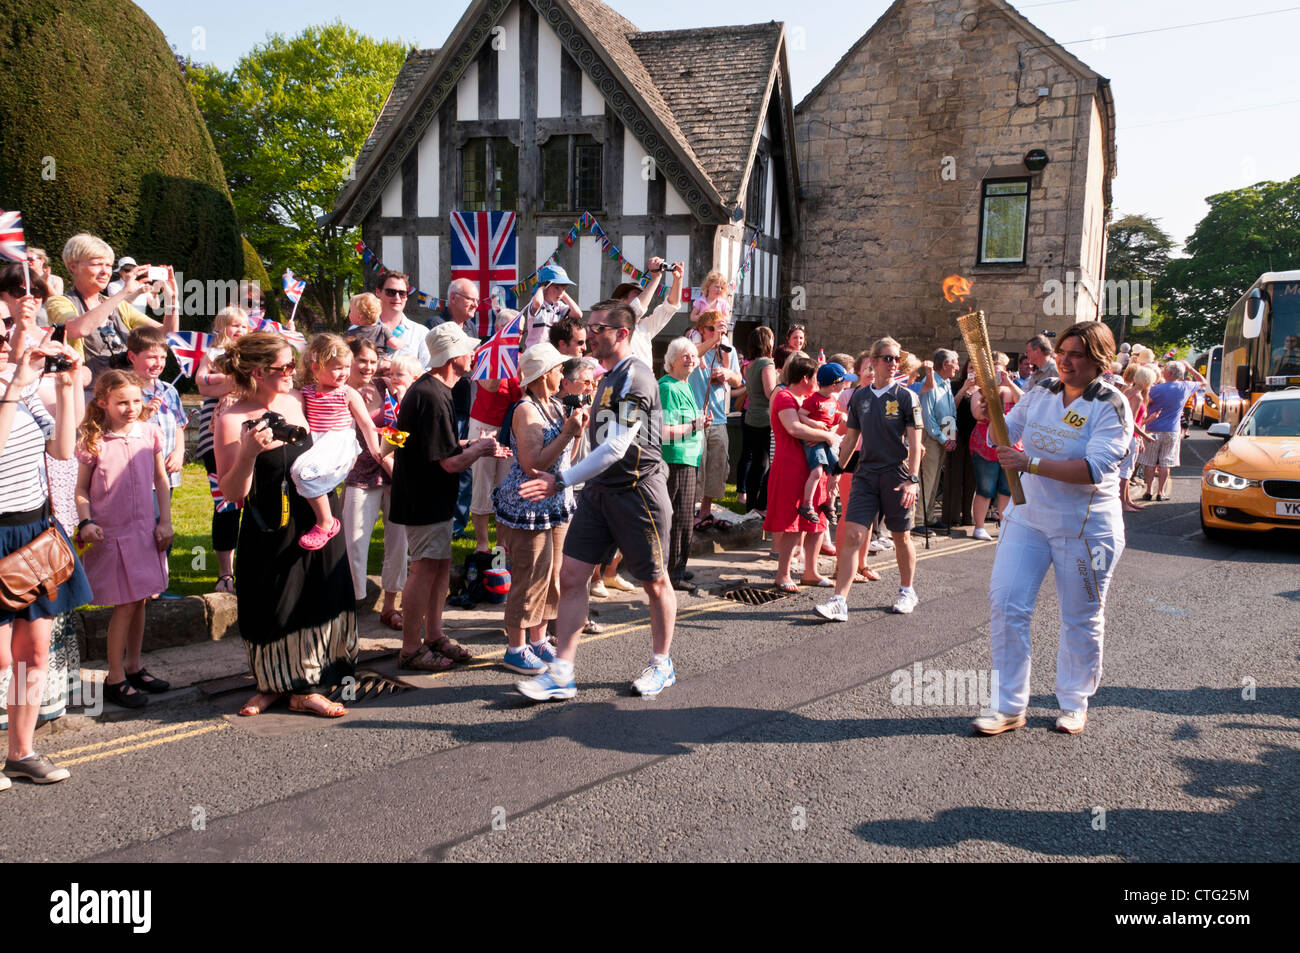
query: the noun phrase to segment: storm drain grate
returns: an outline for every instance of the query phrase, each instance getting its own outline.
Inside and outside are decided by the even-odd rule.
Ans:
[[[401,680],[388,677],[372,671],[357,671],[355,684],[345,683],[338,686],[327,696],[330,700],[347,704],[353,704],[377,698],[399,694],[413,690],[417,687]],[[345,691],[349,697],[344,699]]]
[[[771,587],[760,587],[747,584],[743,584],[726,590],[721,594],[722,598],[753,606],[763,605],[794,595]]]

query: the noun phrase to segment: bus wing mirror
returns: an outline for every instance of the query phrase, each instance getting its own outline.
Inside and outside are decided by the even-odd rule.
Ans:
[[[1247,365],[1243,364],[1236,367],[1236,379],[1235,383],[1238,394],[1248,399],[1251,392],[1251,368]]]
[[[1268,307],[1268,301],[1261,289],[1257,288],[1250,292],[1246,302],[1242,336],[1248,339],[1258,338],[1261,334],[1263,323]]]

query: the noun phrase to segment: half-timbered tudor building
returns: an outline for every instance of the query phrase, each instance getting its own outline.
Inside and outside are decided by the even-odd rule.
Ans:
[[[697,286],[712,267],[734,278],[756,229],[762,233],[734,305],[737,321],[779,322],[782,303],[782,245],[798,226],[793,116],[783,25],[776,23],[686,31],[644,32],[597,0],[473,0],[442,49],[411,51],[335,207],[333,220],[346,227],[360,224],[364,243],[390,268],[406,271],[417,288],[442,297],[450,276],[450,216],[453,211],[516,211],[519,280],[529,275],[554,252],[577,286],[575,298],[586,309],[627,278],[590,233],[568,246],[563,239],[581,211],[590,212],[629,262],[642,269],[652,254],[687,264],[687,284]]]

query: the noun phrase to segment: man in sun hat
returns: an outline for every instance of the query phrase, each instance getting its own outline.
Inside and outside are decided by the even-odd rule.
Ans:
[[[427,333],[425,340],[431,369],[412,385],[400,405],[396,428],[409,434],[395,452],[389,521],[406,526],[410,567],[403,595],[403,643],[398,668],[422,671],[441,671],[473,656],[442,630],[442,612],[449,590],[452,525],[460,474],[480,458],[509,455],[489,433],[462,447],[458,438],[452,389],[470,370],[479,339],[469,337],[457,323],[447,321]]]

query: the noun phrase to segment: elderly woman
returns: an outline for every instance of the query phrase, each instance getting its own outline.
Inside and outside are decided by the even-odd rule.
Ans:
[[[238,623],[258,691],[240,710],[240,715],[257,715],[288,693],[290,709],[333,718],[346,714],[346,709],[323,694],[354,674],[357,649],[355,602],[343,534],[337,534],[320,550],[308,551],[298,545],[298,538],[316,522],[310,504],[299,493],[289,474],[293,461],[312,446],[300,392],[294,389],[295,351],[280,334],[258,332],[231,341],[216,365],[230,380],[238,399],[213,423],[215,459],[220,489],[226,499],[244,501],[236,552]],[[302,430],[298,433],[274,433],[266,416],[270,411],[283,417],[283,423]],[[337,519],[339,511],[337,496],[330,493],[331,508]]]
[[[697,472],[703,449],[703,432],[712,422],[711,415],[701,413],[687,380],[700,362],[697,349],[692,341],[682,336],[669,342],[664,358],[666,373],[658,382],[662,409],[661,446],[663,458],[668,467],[668,490],[673,512],[667,573],[674,589],[694,593],[698,590],[691,582],[686,567],[690,553]]]
[[[558,475],[564,453],[572,455],[588,420],[588,411],[581,406],[568,413],[556,396],[561,385],[566,357],[548,343],[537,344],[525,351],[520,362],[520,383],[525,397],[508,409],[509,445],[514,457],[504,481],[492,491],[499,538],[511,557],[511,585],[505,608],[505,623],[508,645],[502,664],[511,671],[527,675],[543,674],[556,656],[546,636],[547,622],[556,618],[564,536],[576,507],[570,487],[538,500],[524,500],[520,495],[520,485],[543,470]]]
[[[810,503],[818,518],[817,522],[806,520],[798,512],[809,473],[803,441],[828,442],[838,451],[840,436],[810,427],[799,420],[798,409],[816,387],[817,362],[800,351],[792,354],[785,365],[785,388],[774,392],[771,401],[771,423],[776,443],[775,455],[769,473],[767,514],[763,528],[774,534],[778,561],[776,588],[786,592],[798,592],[798,587],[791,577],[791,564],[794,549],[802,534],[805,563],[801,584],[828,587],[834,584],[817,572],[816,559],[828,523],[818,509],[828,498],[828,476],[824,475]]]
[[[72,277],[72,289],[64,296],[53,296],[45,303],[51,324],[66,325],[66,339],[83,357],[94,379],[110,368],[127,369],[126,338],[131,330],[142,325],[159,325],[129,303],[149,288],[145,280],[148,265],[122,269],[122,286],[111,294],[105,294],[113,269],[113,251],[104,241],[85,233],[71,237],[63,248],[63,260]],[[168,334],[179,330],[178,297],[171,266],[167,266],[168,279],[161,283],[167,295],[162,326]]]
[[[1081,322],[1068,327],[1057,339],[1055,354],[1059,377],[1031,389],[1006,417],[1010,442],[1022,441],[1028,452],[1005,446],[996,447],[999,465],[1021,472],[1025,503],[1006,510],[990,582],[992,666],[999,676],[995,710],[976,718],[972,727],[982,734],[996,734],[1023,726],[1030,698],[1031,620],[1038,592],[1049,566],[1054,568],[1061,623],[1057,661],[1056,696],[1063,712],[1055,724],[1058,731],[1075,734],[1085,730],[1089,698],[1096,692],[1101,675],[1106,593],[1126,540],[1119,493],[1120,465],[1129,450],[1134,425],[1127,400],[1103,378],[1114,357],[1113,334],[1101,322]],[[1062,420],[1074,431],[1071,439],[1061,440]]]
[[[44,476],[44,453],[60,460],[72,457],[79,406],[74,392],[81,385],[80,358],[72,347],[52,341],[29,347],[22,326],[31,325],[47,290],[40,276],[30,275],[30,290],[20,265],[9,265],[0,271],[0,302],[11,316],[0,344],[0,386],[5,391],[0,406],[0,470],[5,476],[0,486],[0,559],[20,550],[53,525],[67,543],[67,535],[52,516]],[[25,778],[40,784],[64,781],[70,773],[34,751],[32,742],[44,691],[54,618],[91,600],[91,588],[75,554],[73,576],[60,585],[52,599],[42,596],[18,609],[0,606],[0,669],[14,668],[12,702],[8,708],[8,749],[0,788],[11,786],[8,778]],[[54,416],[36,394],[47,356],[63,356],[71,366],[56,374]]]

